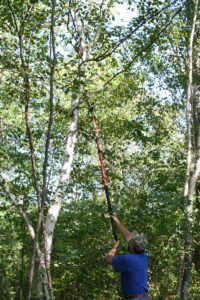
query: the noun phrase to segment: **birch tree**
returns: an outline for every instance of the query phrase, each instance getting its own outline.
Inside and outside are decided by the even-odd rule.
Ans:
[[[194,60],[197,60],[194,57],[194,41],[196,30],[196,25],[198,16],[199,4],[198,0],[194,2],[194,9],[188,51],[188,80],[187,93],[186,112],[187,134],[187,166],[185,184],[184,194],[185,200],[185,219],[184,244],[184,254],[182,258],[181,266],[180,270],[178,286],[178,295],[179,299],[188,299],[188,292],[190,280],[190,276],[192,265],[193,239],[193,230],[195,222],[195,217],[194,213],[196,193],[197,182],[199,177],[200,171],[200,160],[199,143],[200,139],[199,122],[200,122],[199,115],[199,85],[194,83]]]
[[[47,61],[50,60],[49,67],[50,71],[49,80],[49,113],[47,129],[45,136],[44,158],[42,171],[38,166],[36,156],[36,152],[30,118],[31,101],[33,101],[33,91],[32,87],[31,76],[37,78],[38,74],[34,74],[35,64],[30,61],[38,57],[32,57],[32,51],[34,54],[35,48],[30,44],[35,42],[30,29],[31,24],[35,26],[33,19],[38,8],[42,8],[36,21],[48,22],[49,18],[47,4],[34,2],[28,3],[23,2],[21,7],[19,3],[13,2],[8,0],[2,8],[2,10],[8,7],[7,17],[6,21],[9,25],[14,38],[16,51],[20,56],[16,59],[19,64],[19,75],[22,80],[21,103],[24,108],[25,123],[28,140],[32,170],[34,189],[37,201],[38,217],[36,228],[34,228],[24,209],[19,205],[19,201],[9,190],[8,184],[5,182],[6,175],[2,176],[2,183],[5,194],[11,202],[18,209],[26,224],[33,241],[33,249],[29,279],[29,292],[28,299],[31,299],[31,292],[36,252],[39,258],[42,280],[42,289],[44,290],[46,299],[53,299],[50,271],[51,255],[54,230],[63,201],[70,175],[77,133],[78,111],[81,101],[84,102],[83,84],[85,75],[85,69],[93,48],[96,47],[102,29],[107,18],[111,3],[103,0],[100,4],[98,14],[94,13],[96,18],[96,27],[91,37],[88,35],[90,31],[89,27],[85,26],[83,20],[83,6],[87,4],[74,1],[66,3],[59,3],[59,8],[54,0],[51,3],[51,7],[49,33],[49,47],[45,44],[45,51],[49,49],[49,57],[47,54]],[[62,19],[66,24],[66,38],[67,36],[67,31],[72,34],[70,41],[69,45],[75,49],[76,68],[74,77],[71,88],[71,109],[68,129],[63,138],[64,142],[63,147],[63,160],[58,181],[55,185],[53,199],[48,209],[46,209],[47,201],[46,197],[47,191],[47,179],[54,110],[56,55],[56,42],[55,31],[56,21],[55,14],[62,14]],[[42,250],[40,249],[39,240],[41,223],[43,228],[43,239],[41,244]],[[39,36],[38,32],[45,33],[37,27],[37,40]],[[43,88],[48,80],[45,73],[45,81]],[[97,6],[94,2],[93,6],[96,10]],[[47,211],[46,219],[44,214]],[[64,8],[64,13],[60,11]]]
[[[173,208],[166,194],[167,188],[161,175],[156,176],[161,163],[157,157],[158,164],[152,163],[156,156],[153,151],[164,157],[169,153],[159,149],[158,143],[162,144],[163,149],[167,147],[167,140],[161,139],[162,134],[169,137],[169,131],[175,128],[171,122],[172,114],[170,106],[159,110],[159,105],[154,97],[149,96],[150,90],[145,94],[143,84],[149,75],[141,73],[150,58],[155,45],[164,41],[183,6],[182,1],[162,2],[155,1],[137,4],[141,9],[139,16],[133,18],[126,26],[112,25],[112,11],[117,1],[29,1],[18,1],[4,0],[1,5],[2,51],[1,99],[4,109],[0,119],[1,159],[1,187],[3,199],[7,199],[23,219],[32,241],[32,251],[30,265],[28,298],[31,299],[32,289],[39,298],[54,299],[50,272],[53,247],[60,243],[53,244],[57,221],[64,204],[66,211],[63,216],[68,217],[66,204],[75,193],[75,178],[70,186],[71,172],[81,173],[81,163],[74,159],[76,150],[80,154],[83,149],[77,149],[77,139],[81,134],[85,136],[83,148],[87,150],[87,143],[92,141],[86,127],[89,122],[86,118],[88,107],[92,103],[98,104],[101,117],[101,124],[105,132],[115,136],[113,143],[105,152],[109,161],[109,176],[114,165],[117,169],[113,181],[119,198],[124,195],[125,203],[118,201],[128,221],[127,209],[136,214],[135,206],[141,204],[141,210],[145,211],[149,219],[143,218],[143,223],[150,223],[155,236],[159,231],[156,222],[163,203],[155,205],[154,197],[158,202],[159,194],[165,195],[170,207],[166,212],[172,212]],[[128,142],[125,138],[132,140],[133,136],[137,151],[132,155],[130,160],[138,164],[138,168],[132,163],[121,157]],[[95,207],[88,205],[87,210],[80,204],[75,207],[83,209],[89,223],[96,221],[94,217],[89,222],[92,208],[95,212]],[[122,146],[116,146],[119,142],[117,133],[122,135]],[[164,187],[158,191],[154,189],[161,182]],[[69,292],[61,291],[61,295],[72,295],[71,288]],[[106,134],[102,133],[104,144],[108,143]],[[35,265],[41,269],[36,279]],[[85,174],[89,177],[94,176],[93,170]],[[128,1],[130,8],[135,9],[135,4]],[[62,237],[62,244],[68,245],[67,235],[65,241]],[[171,176],[165,165],[166,178]],[[176,217],[174,212],[175,221],[167,218],[175,227]],[[104,225],[100,231],[106,237]],[[88,242],[95,247],[95,245],[88,236]],[[105,298],[112,295],[105,290]],[[152,267],[152,274],[156,273],[156,267]],[[72,227],[77,220],[70,220]],[[40,283],[36,292],[36,280]],[[86,290],[86,296],[94,295]],[[97,178],[91,185],[96,187]],[[119,168],[123,160],[123,171]],[[139,201],[132,196],[137,194]],[[147,34],[144,29],[150,27]],[[78,284],[74,278],[72,284]],[[105,279],[100,279],[106,286]],[[119,106],[124,102],[126,107]],[[76,218],[82,218],[77,213]],[[165,235],[167,230],[162,228]],[[85,159],[87,165],[88,155]],[[99,243],[97,248],[103,246]],[[78,166],[76,170],[75,162]],[[137,225],[132,221],[132,225]]]

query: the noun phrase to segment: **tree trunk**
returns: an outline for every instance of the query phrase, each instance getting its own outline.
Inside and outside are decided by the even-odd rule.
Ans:
[[[39,274],[42,290],[44,291],[44,295],[43,294],[42,292],[42,297],[43,296],[45,295],[45,300],[49,300],[51,299],[51,295],[49,289],[49,283],[47,273],[46,266],[45,262],[44,253],[40,253],[38,254],[39,258]]]
[[[46,243],[47,259],[48,266],[50,266],[50,259],[52,248],[53,235],[58,216],[60,211],[62,202],[63,200],[65,185],[68,183],[71,170],[72,160],[73,162],[74,151],[76,140],[77,130],[78,112],[79,100],[78,98],[72,101],[72,107],[71,119],[69,129],[64,146],[64,158],[62,166],[61,174],[59,180],[58,186],[56,191],[53,205],[49,208],[48,213],[46,220],[46,231],[47,239]]]
[[[185,217],[184,240],[184,252],[181,266],[180,267],[178,282],[178,287],[177,291],[178,295],[178,299],[188,300],[188,290],[190,281],[190,277],[192,265],[192,255],[193,233],[194,215],[193,210],[195,197],[196,185],[200,172],[200,154],[199,147],[196,148],[192,143],[192,138],[194,135],[194,125],[192,129],[192,123],[194,124],[196,119],[194,117],[195,115],[193,114],[194,110],[192,98],[194,97],[193,74],[193,51],[195,31],[198,9],[198,0],[195,0],[192,28],[190,36],[189,48],[188,55],[189,67],[188,82],[187,95],[186,112],[187,134],[187,164],[185,184],[184,194],[185,200]],[[199,140],[199,135],[196,139]],[[194,162],[192,165],[192,160]]]
[[[54,195],[53,202],[49,209],[45,221],[43,211],[45,206],[46,182],[48,159],[48,155],[53,115],[54,81],[56,60],[54,27],[55,25],[55,0],[50,1],[52,5],[51,18],[51,47],[52,61],[50,73],[50,113],[48,129],[45,150],[45,156],[43,170],[43,183],[41,192],[39,173],[37,169],[33,140],[29,117],[30,89],[30,80],[29,60],[25,52],[24,41],[24,29],[25,24],[24,19],[20,22],[15,14],[12,5],[12,1],[7,0],[17,35],[18,36],[19,52],[23,74],[24,85],[23,98],[23,103],[25,107],[25,120],[28,136],[34,184],[38,205],[38,211],[39,213],[37,227],[35,231],[25,212],[19,207],[15,198],[12,198],[12,195],[8,195],[25,220],[27,226],[33,242],[33,248],[31,265],[29,283],[29,300],[31,297],[31,292],[34,268],[36,253],[39,259],[39,265],[41,276],[41,285],[45,295],[45,300],[53,299],[51,292],[50,275],[49,275],[53,237],[55,227],[64,197],[65,190],[69,180],[74,153],[77,133],[78,111],[81,98],[82,86],[85,66],[91,52],[91,48],[95,46],[100,35],[102,25],[107,13],[110,1],[108,0],[102,0],[100,7],[100,21],[93,39],[90,44],[86,42],[84,27],[81,17],[81,11],[79,10],[78,1],[69,2],[69,8],[72,18],[72,23],[74,27],[74,32],[76,32],[76,47],[78,54],[79,63],[77,69],[77,77],[74,81],[72,92],[71,112],[69,128],[65,138],[64,147],[64,153],[63,162],[57,188]],[[40,226],[43,221],[43,238],[44,252],[40,251],[39,240]],[[28,19],[28,10],[25,15]]]

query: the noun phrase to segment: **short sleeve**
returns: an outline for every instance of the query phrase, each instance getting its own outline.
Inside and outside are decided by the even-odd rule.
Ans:
[[[112,259],[112,266],[114,270],[114,271],[119,272],[124,272],[128,270],[128,262],[126,258],[126,255],[123,255],[119,256],[113,256]]]

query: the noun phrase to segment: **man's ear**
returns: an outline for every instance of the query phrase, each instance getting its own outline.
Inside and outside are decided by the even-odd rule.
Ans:
[[[134,242],[132,238],[130,241],[129,239],[128,245],[128,249],[131,254],[135,253],[134,252]]]

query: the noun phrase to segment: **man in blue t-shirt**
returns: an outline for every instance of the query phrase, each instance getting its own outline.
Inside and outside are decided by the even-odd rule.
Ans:
[[[119,241],[114,240],[112,248],[108,253],[106,258],[106,262],[111,265],[115,271],[121,273],[121,286],[122,292],[125,298],[131,300],[148,300],[147,277],[147,255],[145,249],[148,243],[146,239],[143,234],[140,234],[135,231],[131,233],[119,220],[114,214],[112,218],[116,226],[119,231],[123,236],[128,243],[128,253],[124,255],[116,256],[117,249],[119,245]]]

